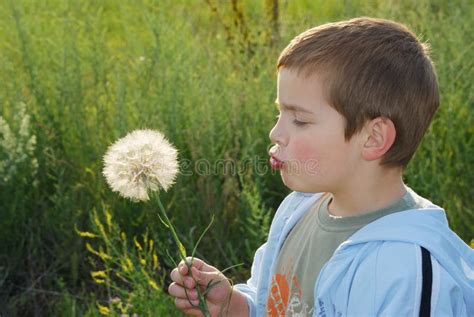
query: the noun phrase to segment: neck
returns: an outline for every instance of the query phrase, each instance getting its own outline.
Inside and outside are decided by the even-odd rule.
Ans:
[[[355,177],[353,183],[350,182],[343,187],[333,191],[333,198],[328,207],[331,215],[344,217],[355,216],[372,212],[386,207],[400,200],[407,191],[402,179],[401,170],[389,169],[382,169],[373,175],[365,175],[364,179]]]

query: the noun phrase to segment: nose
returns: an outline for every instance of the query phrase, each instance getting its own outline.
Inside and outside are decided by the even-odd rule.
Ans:
[[[286,145],[287,141],[287,137],[285,137],[283,126],[281,118],[279,118],[277,122],[273,128],[271,130],[269,134],[269,137],[272,143],[282,146]]]

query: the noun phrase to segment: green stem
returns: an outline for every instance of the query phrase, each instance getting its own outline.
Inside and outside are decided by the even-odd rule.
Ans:
[[[182,260],[186,263],[187,263],[186,259],[186,255],[184,247],[179,238],[169,218],[168,217],[164,207],[162,204],[160,199],[158,195],[155,196],[155,197],[158,204],[162,219],[163,219],[169,228],[175,241],[175,242],[178,246],[179,253]]]
[[[158,204],[160,213],[163,221],[164,221],[170,230],[172,234],[174,240],[178,247],[180,257],[187,266],[191,278],[194,280],[192,273],[191,266],[192,268],[192,262],[188,263],[186,256],[186,252],[184,247],[179,238],[175,229],[167,215],[166,211],[160,199],[158,194],[155,194],[155,199]],[[205,297],[202,293],[198,285],[197,284],[196,289],[198,294],[199,302],[199,307],[201,311],[205,317],[212,317],[207,307]]]

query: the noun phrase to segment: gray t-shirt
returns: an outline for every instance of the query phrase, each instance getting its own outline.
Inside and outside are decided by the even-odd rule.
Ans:
[[[329,214],[328,206],[333,196],[328,193],[323,195],[315,204],[299,221],[287,236],[278,256],[276,270],[272,276],[272,282],[267,301],[267,316],[308,316],[312,315],[314,304],[314,288],[316,280],[322,267],[330,258],[341,243],[345,241],[356,231],[379,218],[392,213],[410,209],[426,207],[431,203],[419,196],[408,187],[406,194],[397,202],[385,208],[372,212],[356,216],[344,217],[336,217]]]

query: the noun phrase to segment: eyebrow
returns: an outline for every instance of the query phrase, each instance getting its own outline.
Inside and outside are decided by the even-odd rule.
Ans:
[[[313,112],[310,111],[302,107],[297,105],[285,104],[281,103],[277,100],[275,100],[275,105],[276,103],[277,108],[282,108],[289,111],[300,112],[312,114]]]

